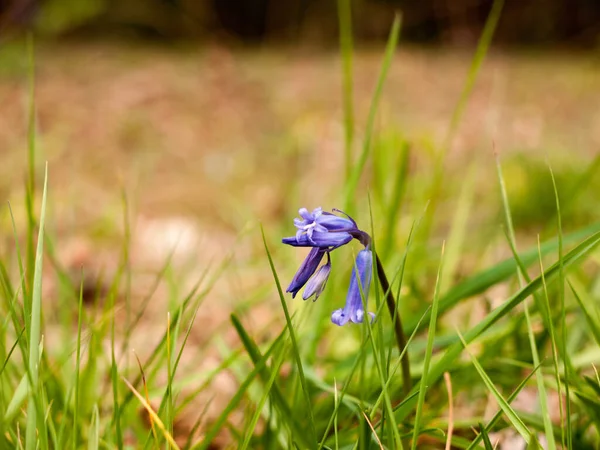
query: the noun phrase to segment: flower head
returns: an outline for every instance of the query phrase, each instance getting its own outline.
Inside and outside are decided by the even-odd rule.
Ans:
[[[358,231],[356,224],[352,219],[338,216],[329,212],[323,212],[321,206],[310,212],[305,208],[299,209],[299,214],[301,218],[294,218],[294,224],[297,229],[295,238],[284,238],[283,243],[295,246],[337,247],[343,245],[353,239],[349,233]]]
[[[364,304],[366,304],[371,278],[373,262],[373,256],[371,250],[365,249],[357,254],[355,266],[352,271],[350,284],[346,300],[345,308],[334,311],[331,316],[331,321],[340,326],[344,325],[350,321],[356,323],[361,323],[365,315],[363,304],[363,294],[365,300]],[[375,316],[373,313],[368,313],[372,321]]]
[[[357,224],[351,217],[339,210],[333,209],[334,212],[343,214],[345,217],[329,212],[325,212],[319,207],[310,212],[305,207],[299,210],[300,218],[294,219],[294,224],[297,229],[296,236],[283,238],[282,243],[298,247],[312,247],[310,252],[298,270],[286,291],[291,292],[293,298],[306,285],[303,295],[304,301],[312,297],[316,300],[324,291],[331,269],[330,252],[356,238],[366,248],[357,254],[356,267],[352,272],[352,276],[345,307],[335,311],[332,315],[331,320],[338,325],[343,325],[349,321],[359,323],[363,321],[364,313],[362,295],[367,296],[370,284],[373,258],[370,248],[371,238],[367,233],[359,229]],[[320,261],[327,252],[327,263],[319,268]],[[369,313],[372,319],[375,314]]]

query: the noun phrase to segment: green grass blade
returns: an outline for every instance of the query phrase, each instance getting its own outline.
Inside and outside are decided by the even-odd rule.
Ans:
[[[511,423],[527,443],[530,443],[530,431],[521,419],[511,407],[509,403],[501,394],[497,389],[480,364],[477,359],[469,350],[466,342],[459,332],[459,335],[464,347],[468,353],[474,366],[484,382],[484,383],[496,400],[500,407]]]
[[[475,170],[475,164],[472,163],[465,177],[455,211],[447,241],[445,256],[445,268],[440,285],[440,292],[446,292],[456,274],[457,267],[459,266],[461,257],[464,251],[463,248],[468,228],[468,222],[469,216],[474,199]]]
[[[390,201],[386,208],[385,227],[383,248],[379,252],[385,260],[390,253],[394,248],[398,218],[406,190],[408,180],[408,176],[410,153],[410,144],[404,139],[400,146],[398,158],[398,165],[395,171],[395,178]]]
[[[519,284],[522,289],[525,279],[528,283],[531,281],[523,264],[518,257],[516,239],[506,187],[499,159],[496,154],[496,164],[507,228],[507,236],[511,250],[519,268]],[[536,372],[536,379],[538,390],[539,401],[544,424],[544,429],[546,434],[548,449],[555,450],[556,446],[550,414],[548,409],[547,396],[543,374],[541,370]],[[540,364],[538,351],[528,306],[526,300],[524,303],[524,309],[529,339],[533,362],[537,367]],[[541,306],[540,310],[545,318],[547,324],[551,329],[552,325],[550,314],[543,314],[547,311]],[[544,292],[547,299],[547,294],[546,285],[542,276]],[[536,293],[534,297],[539,305],[541,305],[541,301],[537,299]],[[543,267],[541,267],[542,272],[543,274]]]
[[[424,224],[424,235],[429,236],[442,191],[441,189],[444,185],[444,165],[447,153],[450,149],[457,131],[461,122],[469,99],[478,77],[478,75],[488,52],[503,8],[504,0],[494,0],[493,4],[485,24],[484,29],[479,39],[477,47],[462,90],[452,115],[448,129],[441,147],[436,156],[434,169],[432,175],[432,182],[429,189],[430,193],[427,197],[431,204],[429,211]]]
[[[487,430],[484,428],[483,424],[479,423],[480,431],[480,435],[484,443],[484,446],[485,450],[494,450],[494,448],[491,443]]]
[[[78,441],[77,437],[78,435],[77,428],[79,425],[78,417],[79,411],[80,370],[81,360],[81,337],[83,313],[83,288],[84,278],[82,269],[81,274],[81,279],[79,299],[78,312],[77,342],[76,347],[76,357],[75,380],[75,387],[74,385],[75,397],[73,411],[73,433],[72,437],[73,447],[76,450]]]
[[[295,333],[284,295],[266,240],[264,230],[261,226],[262,239],[272,273],[276,284],[279,297],[284,313],[292,345],[292,352],[296,362],[301,385],[307,407],[311,437],[309,441],[316,442],[316,433],[314,417],[312,409],[312,403],[310,398],[310,394],[304,373],[301,357]]]
[[[558,190],[554,174],[550,164],[548,164],[549,171],[551,176],[556,206],[556,211],[558,238],[559,286],[558,294],[561,311],[562,343],[561,341],[562,353],[564,361],[564,372],[563,372],[565,391],[566,417],[566,445],[568,449],[572,449],[572,436],[571,409],[569,373],[571,365],[567,347],[567,329],[565,299],[565,279],[563,259],[563,245],[561,208],[559,199]]]
[[[550,412],[548,408],[547,395],[543,374],[541,370],[536,372],[536,379],[538,390],[538,394],[543,421],[545,434],[547,441],[547,450],[555,450],[556,446]],[[537,367],[540,363],[535,337],[527,303],[524,303],[524,307],[527,326],[533,362]]]
[[[44,230],[46,210],[48,167],[46,163],[43,193],[39,226],[37,248],[35,256],[35,262],[32,295],[30,328],[29,329],[30,333],[28,341],[29,345],[29,371],[31,375],[31,384],[29,392],[29,398],[28,413],[26,425],[26,450],[34,450],[36,446],[38,432],[42,432],[43,426],[38,431],[38,424],[43,424],[43,420],[37,416],[38,412],[37,405],[39,392],[38,388],[40,351],[39,350],[42,323],[41,320],[42,296],[42,280],[44,245]]]
[[[451,289],[440,299],[439,310],[439,316],[452,309],[460,302],[483,292],[492,286],[497,284],[507,279],[515,274],[517,267],[514,256],[497,264],[492,267],[479,272],[466,279]],[[591,233],[596,234],[600,229],[600,223],[598,223],[567,235],[563,239],[563,244],[568,243],[572,243],[587,236]],[[538,261],[538,250],[537,247],[519,254],[519,258],[526,267]],[[548,241],[541,245],[540,250],[541,254],[545,255],[557,249],[558,245],[554,240]],[[414,318],[411,320],[407,320],[406,332],[411,333],[419,319]],[[423,331],[426,322],[423,322],[418,331]]]
[[[427,345],[426,350],[422,377],[420,381],[418,398],[417,402],[412,441],[412,449],[415,450],[417,447],[417,440],[421,428],[421,424],[424,401],[428,385],[428,373],[433,351],[433,346],[435,337],[439,299],[440,282],[443,275],[444,257],[445,244],[443,243],[436,281],[428,331]]]
[[[213,440],[217,435],[223,426],[227,418],[232,411],[237,408],[249,386],[260,373],[262,371],[266,368],[266,364],[268,360],[275,351],[281,347],[281,342],[283,335],[279,335],[281,336],[273,342],[269,348],[255,365],[252,371],[246,377],[229,403],[224,409],[218,418],[214,422],[210,429],[206,433],[202,442],[191,448],[200,450],[204,450],[210,447]]]
[[[258,403],[255,407],[255,412],[248,425],[246,428],[247,430],[246,436],[240,448],[242,450],[247,449],[250,444],[250,441],[253,436],[256,426],[263,412],[263,409],[267,400],[271,394],[271,390],[278,375],[285,356],[285,351],[282,351],[273,363],[271,370],[271,374],[264,387],[264,391],[263,395]]]
[[[375,123],[376,116],[386,77],[392,62],[399,38],[401,21],[400,16],[396,15],[389,36],[383,61],[370,106],[369,113],[365,130],[365,135],[362,149],[357,162],[352,169],[350,177],[346,186],[345,201],[345,209],[350,215],[352,212],[352,202],[355,197],[355,192],[357,188],[359,180],[363,171],[371,149],[371,144]]]
[[[542,284],[541,276],[533,280],[511,297],[503,304],[494,310],[489,314],[474,327],[464,334],[465,341],[469,343],[476,339],[511,311],[525,299],[541,288]],[[463,350],[463,345],[459,342],[455,342],[446,351],[442,357],[432,368],[428,375],[428,386],[442,377],[444,371],[447,371]],[[600,232],[597,232],[586,239],[565,255],[563,259],[563,267],[566,268],[579,262],[591,252],[596,247],[600,244]],[[556,263],[545,271],[545,280],[554,279],[558,274],[560,264]],[[404,408],[398,411],[398,420],[403,420],[414,406],[414,402],[407,402]]]
[[[597,314],[593,316],[590,306],[595,304],[593,299],[581,289],[576,289],[572,281],[568,279],[568,283],[571,290],[584,315],[585,319],[597,345],[600,347],[600,324],[597,319]]]
[[[293,434],[295,439],[302,443],[302,447],[310,447],[310,443],[306,439],[303,427],[297,421],[295,416],[292,410],[286,401],[284,395],[275,383],[270,390],[271,398],[273,403],[280,413],[281,417],[285,420]],[[254,365],[257,365],[263,356],[256,344],[246,331],[237,316],[231,314],[231,320],[242,342]],[[264,367],[259,374],[264,384],[271,378],[268,367]],[[282,340],[286,330],[284,329],[277,339]]]
[[[98,406],[94,404],[91,420],[90,428],[88,434],[88,450],[99,450],[100,434],[99,413]]]
[[[467,448],[467,450],[471,450],[476,448],[481,440],[486,438],[488,433],[492,430],[495,425],[500,419],[502,417],[503,411],[499,410],[492,418],[484,428],[480,423],[480,430],[483,432],[477,436],[471,443]],[[507,399],[507,403],[511,403],[518,395],[527,384],[531,378],[540,368],[540,366],[536,366],[519,384],[513,391]]]
[[[445,149],[449,148],[464,114],[468,100],[474,87],[479,73],[486,56],[489,50],[504,4],[504,0],[495,0],[490,11],[476,49],[475,54],[468,72],[467,79],[462,91],[458,102],[454,110],[448,131],[446,135],[444,147]]]

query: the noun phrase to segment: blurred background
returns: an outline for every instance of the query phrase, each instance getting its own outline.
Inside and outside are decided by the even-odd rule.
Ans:
[[[468,241],[447,282],[459,279],[484,262],[510,255],[500,228],[501,212],[492,146],[501,156],[516,227],[527,243],[534,243],[537,232],[547,236],[556,210],[546,162],[551,161],[562,196],[570,202],[563,212],[567,232],[598,217],[600,130],[600,3],[596,0],[537,0],[505,3],[488,53],[460,113],[461,121],[453,122],[492,3],[486,0],[351,1],[353,48],[352,58],[350,136],[344,130],[343,60],[340,56],[338,6],[344,2],[305,0],[274,1],[264,0],[0,0],[0,198],[10,200],[19,230],[24,230],[28,137],[29,55],[26,36],[33,36],[33,58],[35,62],[36,158],[37,183],[42,181],[44,161],[49,163],[49,231],[56,244],[56,257],[49,268],[77,272],[83,264],[93,297],[111,280],[121,259],[124,237],[130,247],[127,256],[133,275],[127,295],[142,300],[153,288],[154,276],[171,256],[171,268],[149,304],[143,325],[149,332],[132,334],[132,347],[141,348],[162,331],[169,298],[181,298],[208,267],[214,267],[233,252],[233,262],[220,277],[199,313],[203,326],[194,329],[194,341],[202,352],[202,367],[219,364],[219,350],[205,346],[211,336],[230,334],[229,312],[248,308],[247,323],[268,336],[269,323],[281,320],[256,223],[264,224],[284,284],[291,278],[303,255],[277,244],[281,236],[294,234],[292,220],[299,207],[342,207],[346,147],[355,161],[361,150],[369,109],[394,15],[400,13],[402,22],[400,41],[387,76],[375,121],[369,159],[354,202],[358,223],[369,223],[369,192],[376,220],[385,210],[399,185],[403,190],[399,222],[383,229],[404,243],[412,221],[421,215],[431,195],[432,178],[445,174],[429,235],[421,240],[423,258],[417,258],[409,283],[414,293],[430,292],[438,260],[438,250],[427,256],[428,244],[437,248],[448,232],[457,207],[469,208],[464,228]],[[7,214],[1,220],[3,254],[13,250],[12,225]],[[60,285],[51,276],[45,284],[49,299],[61,302]],[[235,382],[221,380],[219,389],[235,392]],[[199,358],[190,350],[189,363],[196,370]],[[404,173],[409,181],[397,185],[397,173]],[[389,251],[388,262],[395,263],[401,255]],[[436,170],[443,147],[442,172]]]
[[[95,35],[104,38],[127,36],[162,41],[176,39],[245,43],[295,43],[307,40],[321,45],[336,44],[338,19],[336,2],[320,2],[313,0],[293,0],[282,2],[267,0],[218,0],[208,1],[174,0],[77,0],[2,0],[2,23],[4,29],[14,26],[30,26],[46,37],[85,36]],[[354,34],[358,41],[382,41],[389,31],[390,15],[397,11],[402,11],[404,40],[424,44],[457,44],[473,42],[477,39],[491,7],[491,0],[433,0],[416,2],[404,0],[354,0],[352,4],[354,12]],[[558,44],[597,47],[600,30],[600,8],[595,0],[534,0],[526,3],[507,2],[496,36],[496,42],[518,46],[535,44],[540,45]]]

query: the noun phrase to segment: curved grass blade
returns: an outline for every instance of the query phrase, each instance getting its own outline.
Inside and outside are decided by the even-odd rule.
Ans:
[[[415,450],[417,446],[417,440],[421,426],[422,413],[426,391],[428,386],[427,377],[433,351],[433,346],[435,337],[437,316],[439,300],[439,294],[440,284],[443,272],[445,242],[442,246],[440,263],[436,280],[432,309],[428,331],[427,345],[425,355],[424,365],[419,387],[419,393],[417,402],[411,449]]]
[[[270,392],[274,406],[277,408],[283,420],[285,420],[293,434],[295,439],[302,444],[303,447],[310,447],[309,441],[305,440],[305,436],[304,429],[297,421],[283,394],[276,384],[273,384]],[[246,331],[237,317],[232,314],[231,320],[242,342],[252,361],[255,366],[262,360],[263,356],[256,344]],[[264,366],[259,373],[263,383],[267,383],[271,377],[268,367]],[[282,340],[285,333],[285,328],[282,333],[276,338],[277,341]]]
[[[464,347],[468,353],[474,366],[484,382],[484,383],[496,400],[500,407],[511,423],[528,444],[531,442],[531,433],[522,420],[510,406],[509,402],[505,400],[476,358],[468,349],[467,344],[460,333],[458,333]]]
[[[443,296],[440,300],[438,314],[441,315],[453,308],[459,303],[467,298],[471,297],[483,292],[492,286],[501,282],[516,274],[517,264],[513,256],[505,260],[466,279],[454,287]],[[544,242],[539,248],[536,247],[519,254],[519,258],[526,267],[538,261],[538,251],[543,256],[557,249],[558,243],[553,240]],[[600,229],[600,223],[595,224],[564,236],[562,240],[563,245],[573,243],[580,239],[584,238],[592,233],[595,235]],[[406,327],[406,332],[411,333],[416,326],[419,319],[413,318],[411,321],[408,317]],[[417,329],[422,332],[426,322],[422,322]],[[425,317],[429,320],[429,314]]]
[[[282,340],[283,334],[282,334],[273,342],[269,348],[256,364],[251,372],[247,375],[246,379],[242,382],[237,391],[229,403],[224,409],[219,417],[215,421],[210,429],[206,433],[203,441],[192,448],[194,449],[203,450],[210,448],[212,442],[225,423],[229,415],[240,403],[250,385],[259,374],[265,370],[267,362],[276,349],[280,349],[280,345]]]
[[[505,303],[494,310],[475,326],[464,334],[465,341],[469,343],[476,339],[511,311],[524,300],[542,287],[542,277],[540,276],[533,280],[506,301]],[[428,385],[432,384],[442,377],[443,372],[447,371],[462,352],[463,348],[461,342],[456,342],[448,348],[442,357],[431,370],[428,375]],[[565,255],[562,261],[562,265],[565,269],[579,262],[600,244],[600,232],[597,232],[586,239]],[[397,413],[399,421],[404,419],[415,405],[414,401],[406,403],[403,408],[399,409]],[[545,271],[545,280],[548,281],[557,277],[559,270],[559,263],[556,263]]]
[[[314,417],[312,409],[312,405],[303,367],[295,333],[284,295],[281,286],[266,240],[263,227],[261,227],[263,242],[270,266],[276,285],[280,300],[284,313],[292,345],[292,352],[296,361],[301,385],[305,400],[308,413],[311,437],[310,442],[316,442],[316,433]]]
[[[388,39],[384,57],[381,68],[372,99],[366,126],[362,150],[358,160],[351,173],[346,186],[345,201],[345,211],[352,215],[352,200],[355,196],[355,192],[360,178],[363,171],[371,149],[371,143],[376,116],[386,77],[394,55],[399,38],[401,21],[400,16],[396,14]]]

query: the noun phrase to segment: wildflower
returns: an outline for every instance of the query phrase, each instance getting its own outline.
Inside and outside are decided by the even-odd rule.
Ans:
[[[309,281],[303,294],[303,299],[306,300],[314,295],[315,297],[313,301],[316,301],[323,291],[326,285],[329,275],[331,271],[331,262],[329,252],[327,252],[327,256],[328,260],[326,264],[320,267],[314,276]]]
[[[285,292],[292,293],[293,299],[296,295],[309,280],[313,275],[317,269],[324,255],[327,251],[325,248],[313,247],[299,268],[287,289]]]
[[[372,251],[368,249],[364,249],[357,254],[355,266],[352,271],[351,279],[346,301],[345,308],[334,311],[331,316],[331,321],[340,326],[344,325],[349,321],[356,323],[362,323],[365,314],[363,306],[363,294],[366,304],[371,278],[373,259]],[[373,321],[375,315],[372,313],[368,313]]]
[[[283,239],[283,243],[295,246],[328,247],[332,247],[336,248],[349,242],[353,236],[349,233],[359,231],[354,221],[349,218],[340,217],[329,212],[325,212],[319,207],[310,212],[306,208],[302,208],[298,211],[301,218],[295,218],[294,223],[297,230],[295,238],[292,237]]]
[[[373,259],[370,249],[371,238],[367,233],[359,229],[355,221],[340,210],[332,210],[347,216],[343,217],[330,212],[325,212],[319,207],[310,212],[305,207],[299,210],[300,218],[294,219],[294,224],[297,229],[296,236],[283,238],[282,242],[291,246],[304,247],[313,247],[295,275],[287,290],[294,297],[306,285],[302,298],[306,300],[314,296],[315,301],[324,291],[331,269],[330,252],[356,239],[364,245],[365,249],[358,253],[356,264],[358,271],[358,278],[355,269],[352,273],[350,288],[348,293],[346,307],[336,311],[332,314],[332,321],[340,326],[350,321],[357,323],[362,322],[364,315],[361,293],[358,282],[359,278],[365,298],[368,292],[370,282]],[[319,268],[320,261],[327,252],[327,263]]]

